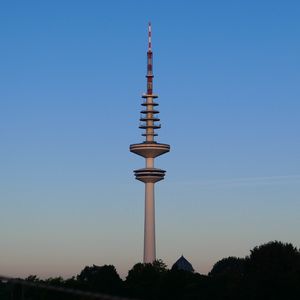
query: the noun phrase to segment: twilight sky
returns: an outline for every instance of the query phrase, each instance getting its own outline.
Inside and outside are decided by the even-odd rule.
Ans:
[[[299,1],[114,1],[18,1],[0,3],[0,218],[0,274],[19,276],[34,274],[41,276],[75,275],[86,265],[114,264],[122,277],[134,263],[142,260],[143,232],[144,185],[134,179],[132,170],[144,166],[144,159],[129,153],[129,144],[142,141],[138,127],[141,95],[145,90],[147,23],[151,19],[153,28],[154,74],[154,91],[159,94],[162,127],[157,140],[171,144],[171,152],[156,160],[156,166],[167,170],[166,180],[156,185],[157,256],[170,266],[183,253],[199,273],[207,273],[215,262],[226,256],[246,256],[254,246],[273,240],[291,242],[299,248],[300,208],[300,8]]]

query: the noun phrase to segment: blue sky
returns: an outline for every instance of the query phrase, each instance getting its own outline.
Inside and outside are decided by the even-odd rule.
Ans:
[[[300,84],[300,20],[300,5],[298,1],[42,1],[0,1],[0,131],[1,135],[0,150],[1,163],[0,182],[0,273],[8,275],[70,276],[76,274],[86,265],[114,264],[122,277],[134,263],[142,260],[144,186],[134,179],[132,170],[144,166],[143,160],[128,151],[129,144],[142,141],[138,127],[141,95],[145,90],[147,23],[151,19],[153,28],[154,72],[154,91],[159,94],[162,128],[159,132],[159,141],[171,144],[171,152],[157,159],[156,166],[167,170],[166,180],[156,185],[157,255],[170,266],[183,253],[200,273],[207,273],[216,261],[229,255],[244,256],[255,246],[271,240],[291,242],[299,248],[300,172]]]

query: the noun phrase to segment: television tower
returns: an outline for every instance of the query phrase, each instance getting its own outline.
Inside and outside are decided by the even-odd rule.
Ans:
[[[154,167],[154,159],[159,156],[170,151],[170,145],[156,142],[154,138],[158,134],[154,131],[162,126],[156,123],[161,120],[156,115],[160,112],[155,109],[158,105],[154,100],[154,99],[159,97],[153,93],[153,64],[152,41],[151,42],[152,32],[151,23],[148,24],[148,40],[147,63],[147,93],[142,95],[143,100],[142,104],[143,108],[140,119],[140,128],[145,130],[142,135],[146,139],[141,143],[130,145],[130,151],[145,158],[145,168],[134,170],[134,172],[136,179],[145,183],[145,209],[144,232],[144,254],[143,263],[152,263],[156,258],[155,233],[155,212],[154,189],[154,184],[159,181],[164,179],[166,170],[159,169]]]

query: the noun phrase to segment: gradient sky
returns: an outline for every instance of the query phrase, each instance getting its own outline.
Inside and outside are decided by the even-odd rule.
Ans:
[[[171,144],[171,152],[156,160],[156,166],[167,170],[166,180],[156,185],[157,256],[170,266],[183,253],[199,273],[207,273],[215,262],[226,256],[246,256],[254,246],[273,240],[291,242],[299,248],[300,208],[300,6],[299,1],[42,1],[0,1],[0,4],[0,215],[0,274],[19,276],[34,274],[41,276],[75,275],[86,265],[114,264],[122,277],[134,263],[142,260],[143,232],[144,185],[134,179],[132,170],[144,166],[143,159],[128,152],[129,144],[142,141],[138,127],[141,95],[145,90],[147,23],[151,19],[153,28],[154,72],[154,91],[159,94],[162,128],[159,132],[159,141]]]

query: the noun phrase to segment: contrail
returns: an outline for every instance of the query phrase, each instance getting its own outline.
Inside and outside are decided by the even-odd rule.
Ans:
[[[256,185],[266,185],[284,183],[291,181],[299,181],[300,179],[300,175],[279,175],[275,176],[262,176],[254,177],[234,178],[228,179],[206,180],[200,180],[194,181],[177,183],[180,185],[190,185],[205,186],[209,187],[213,186],[215,187],[220,186],[233,186]],[[173,183],[169,182],[168,184],[174,184],[174,181]]]

